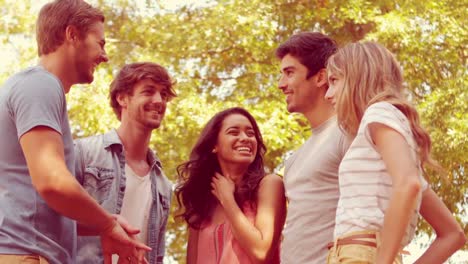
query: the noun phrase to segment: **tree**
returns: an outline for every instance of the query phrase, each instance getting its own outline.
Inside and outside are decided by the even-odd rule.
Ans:
[[[467,2],[452,0],[428,1],[306,0],[224,0],[214,1],[203,7],[188,6],[175,10],[165,9],[162,2],[127,0],[97,1],[106,14],[107,50],[111,61],[97,71],[92,85],[72,89],[69,98],[69,112],[75,137],[80,137],[102,132],[118,124],[108,104],[107,91],[112,77],[123,64],[138,61],[153,61],[167,67],[178,81],[177,92],[179,96],[170,103],[164,123],[154,134],[152,145],[158,152],[169,178],[176,181],[176,166],[187,159],[191,149],[203,126],[213,114],[229,106],[242,106],[252,112],[260,125],[268,148],[266,164],[268,171],[280,171],[285,155],[302,144],[310,132],[304,118],[287,113],[283,96],[277,87],[279,63],[274,54],[276,47],[293,33],[301,31],[320,31],[330,35],[342,45],[351,41],[374,40],[383,44],[396,54],[404,69],[408,89],[433,140],[433,154],[448,171],[447,181],[433,172],[429,176],[432,186],[459,219],[468,235],[466,217],[468,180],[464,177],[468,164],[468,147],[467,64],[467,24],[462,11],[467,9]],[[0,20],[0,39],[6,48],[14,45],[20,55],[0,76],[4,79],[8,75],[34,60],[35,53],[32,28],[38,7],[27,1],[0,0],[2,16]],[[170,222],[168,255],[182,263],[185,255],[185,226],[171,217]],[[427,225],[421,224],[419,231],[431,233]],[[17,13],[18,7],[26,12]]]

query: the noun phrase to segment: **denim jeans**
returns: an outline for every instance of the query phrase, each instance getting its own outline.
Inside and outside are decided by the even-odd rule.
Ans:
[[[376,263],[377,248],[380,246],[380,236],[378,232],[374,231],[358,231],[348,233],[336,239],[333,246],[330,250],[327,259],[327,264],[369,264]],[[348,238],[355,235],[359,235],[360,234],[374,234],[377,236],[374,238],[362,238],[356,239],[362,241],[373,242],[378,246],[375,247],[367,245],[355,244],[337,245],[337,240]],[[398,254],[393,263],[394,264],[402,264],[402,259],[401,254]]]

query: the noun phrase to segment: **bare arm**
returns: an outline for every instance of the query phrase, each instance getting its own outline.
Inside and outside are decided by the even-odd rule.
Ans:
[[[112,216],[119,224],[125,232],[129,235],[136,235],[141,232],[140,231],[140,230],[132,226],[123,216],[116,214],[112,214]],[[78,222],[77,227],[78,235],[81,236],[97,236],[99,235],[99,231],[94,228],[88,226],[80,225]]]
[[[60,134],[50,128],[44,127],[36,127],[26,133],[19,139],[27,162],[33,185],[49,206],[63,215],[76,220],[84,225],[89,226],[101,231],[111,228],[115,222],[111,215],[99,206],[86,192],[71,174],[65,165],[64,148]],[[74,204],[79,206],[69,206]]]
[[[445,205],[431,188],[429,188],[423,192],[423,196],[420,213],[423,217],[433,228],[437,236],[436,238],[430,246],[425,252],[415,263],[444,263],[448,258],[465,244],[466,238],[461,227],[454,218],[451,213]]]
[[[257,211],[254,225],[251,223],[238,206],[233,196],[232,192],[223,191],[222,187],[218,185],[223,183],[215,181],[215,188],[216,196],[219,199],[228,220],[232,227],[232,231],[234,236],[246,253],[257,263],[268,263],[270,259],[276,252],[282,229],[284,224],[286,211],[286,202],[284,192],[284,186],[281,178],[275,175],[268,175],[261,181],[258,192]],[[221,176],[217,179],[224,182],[228,180],[226,177]]]
[[[111,214],[107,213],[81,186],[67,168],[65,162],[63,142],[59,133],[48,127],[38,126],[25,133],[20,139],[20,143],[24,154],[32,181],[34,187],[50,207],[65,216],[75,220],[102,235],[102,238],[105,244],[104,249],[108,252],[119,253],[127,255],[132,255],[131,248],[136,247],[148,250],[151,249],[136,241],[130,238]]]
[[[421,188],[421,185],[418,174],[418,166],[411,156],[411,150],[409,146],[402,135],[393,129],[380,123],[373,123],[368,126],[377,150],[381,155],[389,174],[392,178],[392,194],[384,218],[384,224],[381,231],[382,243],[377,253],[377,257],[378,263],[393,263],[394,260],[400,249],[402,240],[416,205],[417,196]]]
[[[188,264],[195,264],[197,263],[198,251],[198,239],[199,231],[189,227],[188,234],[188,238],[186,262]]]

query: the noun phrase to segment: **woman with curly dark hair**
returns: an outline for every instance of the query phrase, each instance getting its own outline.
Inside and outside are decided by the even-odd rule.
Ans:
[[[283,183],[281,178],[275,175],[265,175],[263,160],[266,149],[258,126],[253,116],[249,112],[242,108],[235,107],[219,112],[207,123],[191,153],[189,160],[178,167],[178,171],[180,183],[175,190],[181,212],[179,216],[184,218],[189,228],[189,235],[187,251],[187,263],[279,263],[279,246],[282,228],[285,220],[286,206]]]

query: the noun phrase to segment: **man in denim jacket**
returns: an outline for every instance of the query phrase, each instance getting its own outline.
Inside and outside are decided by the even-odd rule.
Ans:
[[[159,127],[164,117],[167,102],[176,95],[172,87],[174,83],[168,74],[166,69],[155,63],[144,62],[125,65],[111,84],[110,89],[111,105],[121,123],[119,128],[103,134],[77,140],[74,145],[77,157],[76,164],[76,177],[86,190],[109,212],[123,216],[132,226],[142,230],[136,237],[152,248],[146,257],[151,264],[163,262],[165,247],[165,233],[171,198],[171,185],[162,170],[161,162],[149,146],[152,131]],[[103,258],[98,237],[79,237],[77,263],[103,263]],[[113,255],[112,263],[117,263],[118,256]]]

